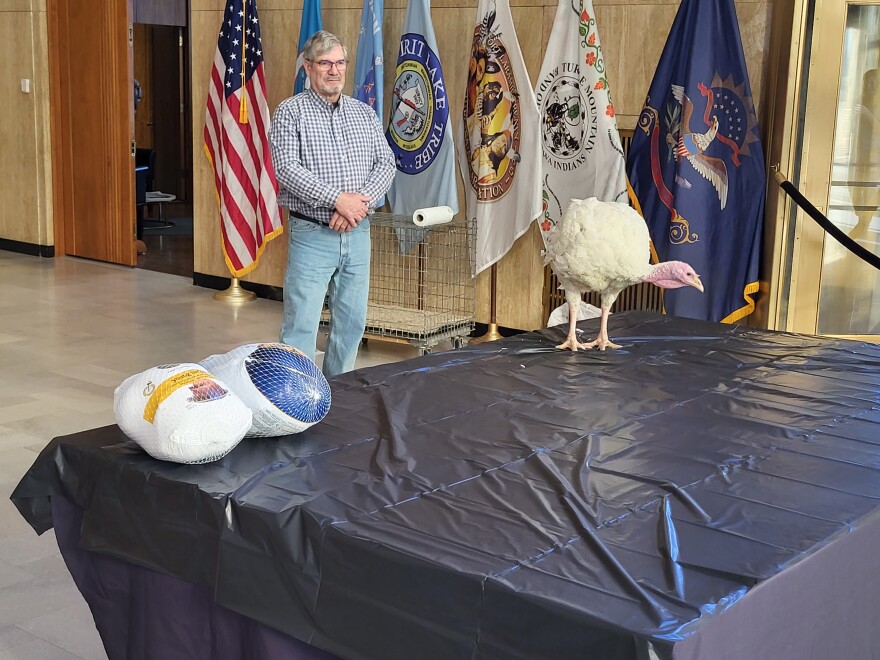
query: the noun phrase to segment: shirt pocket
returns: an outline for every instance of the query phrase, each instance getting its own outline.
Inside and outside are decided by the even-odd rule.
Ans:
[[[373,138],[371,134],[362,130],[349,130],[346,135],[347,167],[350,172],[358,179],[356,183],[361,186],[366,176],[372,168],[374,148],[373,143]]]

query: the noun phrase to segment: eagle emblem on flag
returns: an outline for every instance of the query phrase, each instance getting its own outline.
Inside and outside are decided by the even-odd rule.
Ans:
[[[669,234],[671,243],[691,243],[700,240],[699,235],[691,230],[688,222],[675,207],[675,197],[664,181],[664,170],[667,165],[675,164],[675,184],[680,191],[692,190],[697,185],[707,185],[698,179],[703,178],[714,190],[720,212],[726,209],[728,201],[730,167],[737,168],[741,166],[741,156],[750,156],[750,144],[759,141],[756,115],[751,97],[730,76],[722,80],[716,71],[709,85],[698,82],[692,99],[683,85],[671,84],[661,120],[659,110],[646,103],[639,120],[639,127],[651,137],[652,165],[652,178],[660,200],[666,205],[671,214]],[[665,143],[665,154],[661,155],[660,135]]]

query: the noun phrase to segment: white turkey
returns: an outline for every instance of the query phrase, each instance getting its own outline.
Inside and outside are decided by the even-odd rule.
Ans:
[[[607,329],[608,315],[613,304],[622,290],[639,282],[649,282],[666,289],[692,286],[703,292],[703,285],[693,268],[684,262],[673,261],[650,265],[649,233],[644,219],[627,204],[599,201],[595,197],[584,200],[574,199],[557,225],[548,235],[544,264],[550,263],[557,276],[571,311],[567,339],[556,348],[573,350],[596,348],[602,350],[621,347],[609,340]],[[578,342],[575,331],[576,317],[582,294],[588,290],[601,295],[601,315],[599,335],[594,341],[582,344]]]

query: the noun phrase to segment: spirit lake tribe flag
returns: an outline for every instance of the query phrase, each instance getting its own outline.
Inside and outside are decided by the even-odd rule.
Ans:
[[[411,216],[417,209],[436,206],[449,206],[454,213],[458,213],[454,145],[451,127],[450,106],[430,13],[430,0],[409,0],[399,49],[386,136],[396,160],[397,172],[387,197],[393,213]],[[398,231],[402,252],[406,252],[426,236],[427,229],[412,227]]]

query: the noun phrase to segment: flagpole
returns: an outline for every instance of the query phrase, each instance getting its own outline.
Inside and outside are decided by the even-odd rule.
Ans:
[[[497,276],[497,263],[493,263],[490,268],[490,321],[487,332],[481,336],[470,340],[468,344],[476,344],[496,340],[501,338],[496,320],[496,298]]]
[[[229,304],[237,305],[251,302],[256,299],[256,294],[241,288],[238,277],[232,276],[229,288],[214,294],[214,299]],[[241,88],[239,114],[238,121],[242,124],[248,124],[247,92],[246,81],[246,57],[247,39],[246,34],[241,35]],[[242,4],[242,22],[246,24],[247,14],[246,16],[247,0]]]
[[[274,173],[269,155],[267,130],[269,119],[262,53],[260,24],[255,0],[228,0],[226,12],[229,16],[220,29],[208,93],[204,135],[204,151],[214,174],[223,252],[231,277],[229,288],[215,293],[214,299],[231,305],[252,302],[257,296],[241,287],[237,273],[243,275],[253,270],[267,242],[281,234],[283,230]],[[226,205],[224,198],[237,199],[246,194],[242,182],[229,165],[232,160],[242,163],[243,169],[255,176],[251,184],[258,190],[258,198],[252,206]],[[253,130],[241,130],[241,141],[226,140],[226,126],[235,121],[241,124],[250,124]],[[250,59],[243,57],[249,50],[251,54]],[[236,60],[241,55],[241,68]]]
[[[213,299],[230,304],[236,305],[254,301],[257,297],[255,293],[246,290],[241,287],[237,277],[232,277],[229,288],[223,291],[219,291],[213,295]]]

